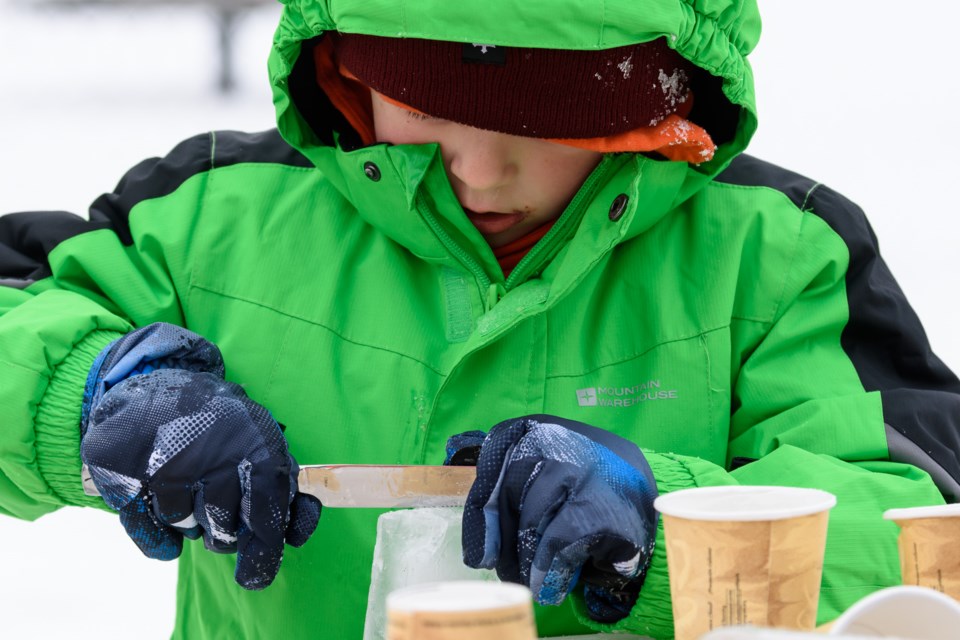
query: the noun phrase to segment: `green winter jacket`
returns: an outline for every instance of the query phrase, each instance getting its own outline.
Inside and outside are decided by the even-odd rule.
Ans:
[[[883,263],[863,213],[827,187],[741,154],[756,127],[752,74],[746,58],[761,27],[753,0],[462,1],[286,0],[269,65],[280,130],[258,134],[219,132],[199,136],[133,168],[114,191],[93,202],[88,220],[54,211],[0,217],[0,513],[31,520],[65,505],[104,506],[81,490],[78,421],[85,374],[98,351],[131,328],[162,321],[184,325],[221,346],[228,375],[284,424],[292,452],[300,463],[441,463],[447,436],[525,414],[552,413],[609,429],[643,446],[662,493],[686,487],[741,483],[815,487],[834,492],[819,618],[828,621],[867,592],[900,582],[895,525],[880,518],[886,508],[936,503],[960,495],[960,383],[931,352],[918,321]],[[311,49],[326,31],[572,49],[610,48],[662,37],[705,71],[692,118],[708,128],[720,146],[715,159],[699,167],[630,153],[605,156],[553,228],[507,278],[454,197],[436,145],[358,147],[355,134],[314,83]],[[207,553],[199,542],[186,543],[180,563],[175,638],[361,638],[378,510],[328,509],[306,547],[287,550],[277,582],[262,592],[246,592],[233,583],[234,557]],[[607,627],[586,620],[576,595],[559,608],[537,608],[540,636],[567,635],[609,628],[669,639],[673,623],[662,539],[638,602],[629,618]]]

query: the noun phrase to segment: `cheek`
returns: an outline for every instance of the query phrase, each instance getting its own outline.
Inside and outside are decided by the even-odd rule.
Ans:
[[[373,117],[375,136],[378,142],[385,142],[395,144],[402,144],[406,142],[404,134],[404,121],[403,114],[399,113],[397,108],[385,104],[380,100],[375,97],[372,101],[373,107]]]
[[[552,202],[565,204],[573,197],[602,158],[602,154],[596,153],[566,155],[554,153],[544,156],[538,165],[537,174],[535,180],[545,198]]]

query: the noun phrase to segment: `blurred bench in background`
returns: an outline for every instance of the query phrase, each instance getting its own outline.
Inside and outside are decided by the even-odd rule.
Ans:
[[[218,90],[225,94],[230,93],[236,85],[233,64],[233,44],[234,30],[238,17],[246,11],[259,7],[278,4],[278,0],[15,0],[14,4],[24,7],[71,9],[94,7],[113,7],[127,10],[139,7],[147,8],[166,7],[203,7],[209,9],[215,20],[217,29],[219,66],[217,78]]]

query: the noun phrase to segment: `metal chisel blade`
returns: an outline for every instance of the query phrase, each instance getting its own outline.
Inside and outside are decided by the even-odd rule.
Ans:
[[[476,468],[467,466],[383,465],[312,465],[301,467],[299,478],[299,491],[317,496],[325,507],[385,508],[463,506],[467,495],[476,477]]]

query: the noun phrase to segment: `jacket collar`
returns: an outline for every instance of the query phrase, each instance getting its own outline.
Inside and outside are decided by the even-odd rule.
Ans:
[[[491,249],[463,213],[445,173],[438,145],[391,145],[381,144],[350,151],[337,147],[316,148],[313,160],[356,209],[356,213],[368,223],[421,259],[458,270],[482,271],[492,283],[500,278],[500,269]],[[576,275],[584,272],[587,265],[609,252],[619,243],[642,233],[654,225],[688,193],[693,192],[707,179],[684,163],[656,160],[637,154],[614,154],[606,157],[587,180],[557,224],[557,242],[568,246],[558,264],[551,268],[551,273]],[[544,265],[532,265],[528,271],[540,274]]]
[[[640,12],[634,0],[607,0],[608,11],[596,14],[580,0],[557,0],[535,24],[542,25],[534,34],[501,18],[517,11],[515,4],[506,0],[490,0],[490,9],[468,21],[446,15],[456,6],[443,0],[425,0],[415,3],[370,3],[366,0],[337,0],[335,16],[328,3],[317,0],[286,0],[269,63],[279,128],[285,139],[314,162],[368,223],[422,259],[496,280],[500,270],[490,249],[462,213],[444,172],[437,145],[377,145],[352,150],[338,138],[337,130],[348,134],[336,112],[315,113],[325,103],[311,72],[296,74],[313,56],[304,54],[310,41],[331,30],[382,35],[429,38],[434,31],[451,40],[575,49],[619,46],[663,36],[684,56],[711,73],[716,82],[714,99],[740,110],[734,133],[719,148],[713,160],[695,168],[684,163],[655,160],[632,154],[609,155],[587,182],[564,216],[577,224],[558,224],[545,239],[566,234],[562,260],[554,261],[543,274],[558,278],[568,271],[571,280],[616,245],[651,228],[670,210],[695,193],[744,149],[756,127],[751,71],[745,57],[755,43],[760,28],[754,0],[719,0],[708,8],[693,9],[687,0],[650,0]],[[620,195],[627,197],[622,211],[611,221],[610,208]],[[368,178],[368,162],[377,168],[378,180]]]

